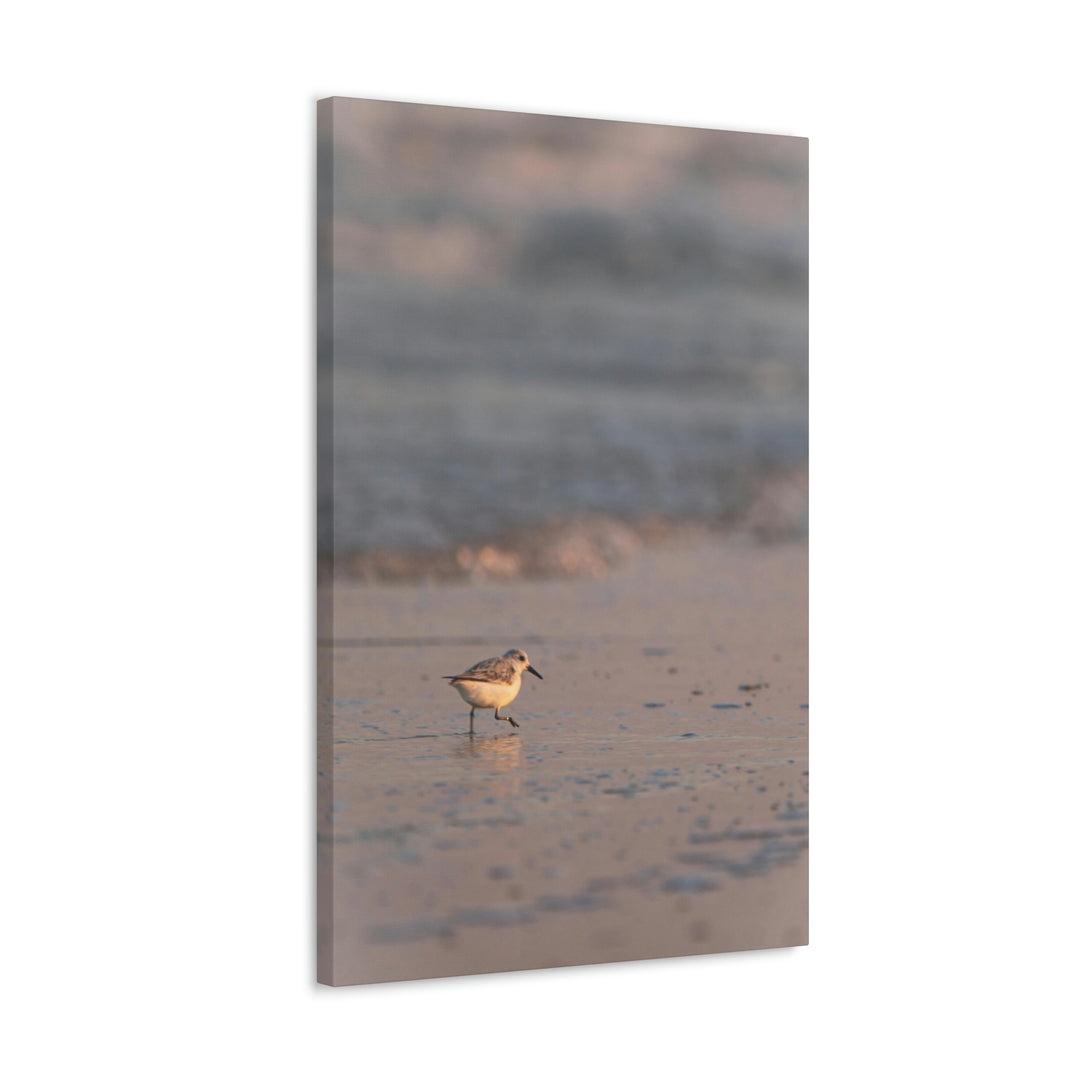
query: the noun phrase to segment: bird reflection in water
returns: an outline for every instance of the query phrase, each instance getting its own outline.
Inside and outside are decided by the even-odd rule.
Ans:
[[[454,752],[455,757],[470,760],[490,773],[492,794],[499,796],[518,794],[520,781],[517,770],[521,763],[522,743],[519,738],[511,736],[492,736],[488,737],[472,737],[458,745]]]

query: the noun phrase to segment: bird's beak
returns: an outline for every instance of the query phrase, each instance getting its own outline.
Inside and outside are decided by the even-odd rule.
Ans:
[[[530,664],[526,670],[538,678],[542,680],[543,676],[534,668]]]

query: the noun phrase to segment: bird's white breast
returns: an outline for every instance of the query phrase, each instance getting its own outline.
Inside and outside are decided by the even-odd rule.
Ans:
[[[520,674],[517,674],[511,683],[494,683],[474,681],[459,681],[454,684],[462,698],[472,706],[480,708],[499,708],[511,702],[518,695],[521,683]]]

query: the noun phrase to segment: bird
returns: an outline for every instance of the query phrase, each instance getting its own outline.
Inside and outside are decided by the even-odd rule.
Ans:
[[[474,714],[477,708],[494,708],[495,719],[506,721],[516,728],[521,727],[511,716],[499,716],[499,710],[514,700],[520,691],[522,672],[527,671],[542,680],[543,676],[532,666],[526,653],[518,648],[511,648],[500,657],[494,657],[480,661],[461,674],[449,676],[444,676],[470,706],[469,733],[473,734]]]

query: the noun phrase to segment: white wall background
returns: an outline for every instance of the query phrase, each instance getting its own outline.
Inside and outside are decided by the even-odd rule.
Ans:
[[[521,9],[503,4],[59,3],[9,12],[2,70],[4,308],[0,446],[4,468],[3,647],[3,1049],[12,1076],[735,1076],[1058,1076],[1066,1070],[1075,1015],[1076,688],[1075,181],[1070,42],[1060,5],[795,3],[634,5],[556,1]],[[809,135],[812,141],[813,943],[808,949],[338,990],[316,988],[312,950],[313,160],[315,98],[336,94]]]

